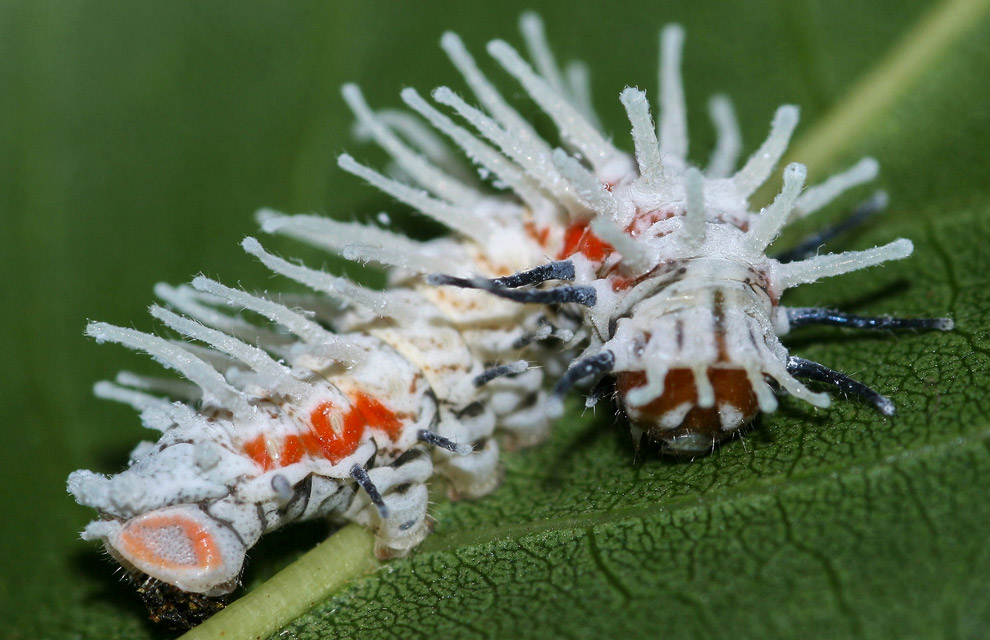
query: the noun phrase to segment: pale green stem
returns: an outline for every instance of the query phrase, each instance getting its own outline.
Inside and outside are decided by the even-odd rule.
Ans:
[[[960,39],[972,28],[980,24],[990,6],[989,0],[943,0],[920,19],[915,25],[890,51],[880,63],[858,81],[838,103],[792,146],[787,161],[800,161],[808,167],[809,174],[817,174],[833,165],[851,145],[860,140],[877,119],[890,112],[893,104],[915,84],[949,46]]]
[[[352,581],[381,567],[373,552],[374,536],[363,527],[352,524],[341,529],[322,543],[255,589],[235,601],[225,609],[185,634],[178,640],[229,640],[237,638],[267,638]]]

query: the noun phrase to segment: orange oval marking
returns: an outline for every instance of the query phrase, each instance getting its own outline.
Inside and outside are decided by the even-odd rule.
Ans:
[[[222,564],[222,558],[212,534],[196,522],[180,515],[170,514],[166,515],[150,515],[129,524],[120,532],[118,549],[128,557],[162,569],[172,569],[209,568]],[[164,555],[161,542],[165,538],[174,538],[176,533],[184,537],[189,549],[193,552],[194,563],[180,562],[177,558]]]

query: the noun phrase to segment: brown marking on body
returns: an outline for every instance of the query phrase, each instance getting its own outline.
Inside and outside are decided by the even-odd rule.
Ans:
[[[730,358],[727,347],[726,340],[726,333],[724,305],[724,293],[720,290],[716,289],[713,294],[713,304],[714,334],[717,351],[717,362],[723,363],[730,362]]]
[[[672,210],[651,210],[649,211],[637,211],[635,216],[625,230],[629,235],[635,237],[650,228],[653,224],[673,217],[676,213]]]
[[[666,375],[663,394],[648,404],[625,410],[631,422],[655,440],[667,440],[690,434],[703,435],[714,443],[730,436],[732,432],[722,429],[718,407],[724,404],[734,407],[742,416],[741,426],[750,423],[758,413],[758,401],[745,370],[737,368],[722,368],[710,367],[707,372],[715,394],[715,406],[705,408],[697,406],[697,392],[693,372],[686,368],[671,369]],[[624,398],[629,391],[646,384],[646,374],[641,371],[619,372],[616,382],[620,398]],[[661,418],[686,403],[692,406],[675,429],[661,428]]]

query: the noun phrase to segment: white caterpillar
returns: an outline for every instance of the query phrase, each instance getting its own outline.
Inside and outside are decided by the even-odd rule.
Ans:
[[[378,227],[261,211],[261,227],[389,270],[391,288],[380,292],[277,258],[249,237],[243,247],[270,268],[330,298],[295,299],[290,306],[198,277],[188,286],[158,285],[156,292],[174,311],[154,305],[151,314],[198,346],[97,322],[86,327],[89,336],[145,352],[193,384],[121,373],[115,381],[96,384],[96,395],[135,406],[145,426],[161,433],[159,441],[139,443],[126,470],[112,477],[76,470],[67,483],[77,501],[100,512],[82,537],[100,540],[129,572],[149,577],[140,587],[155,617],[190,625],[214,611],[211,602],[235,589],[247,550],[265,533],[296,520],[319,518],[358,522],[375,530],[379,556],[403,555],[429,533],[427,482],[440,473],[454,496],[484,496],[499,482],[497,428],[522,445],[542,440],[567,391],[581,380],[615,377],[618,404],[629,419],[637,443],[644,434],[669,453],[703,454],[763,413],[776,410],[779,390],[819,407],[829,406],[829,396],[809,390],[798,378],[807,378],[865,398],[887,416],[895,411],[890,399],[843,375],[789,354],[778,338],[795,326],[816,322],[868,328],[952,328],[949,319],[864,318],[820,309],[783,307],[778,301],[788,288],[909,256],[913,244],[905,239],[863,251],[805,257],[840,230],[828,228],[785,257],[769,258],[766,251],[786,223],[817,211],[845,190],[875,178],[879,166],[870,158],[803,192],[806,170],[800,163],[784,168],[782,192],[759,214],[748,199],[770,177],[798,121],[796,106],[779,107],[765,143],[735,172],[741,137],[728,99],[716,96],[709,105],[719,140],[706,171],[688,165],[685,109],[679,68],[683,35],[676,25],[663,29],[659,134],[643,91],[627,87],[620,96],[632,126],[635,157],[617,150],[599,130],[581,66],[558,70],[537,17],[527,13],[520,23],[535,69],[504,41],[490,42],[488,50],[556,124],[564,149],[553,149],[485,79],[457,36],[447,33],[441,43],[484,109],[474,108],[446,87],[431,96],[475,130],[457,123],[409,88],[400,95],[434,130],[407,114],[370,111],[355,85],[342,90],[363,131],[389,153],[408,183],[390,179],[343,154],[338,165],[453,230],[449,237],[421,243]],[[447,135],[501,192],[476,182],[432,131]],[[852,223],[883,207],[880,193],[853,214]],[[272,329],[250,322],[240,312],[270,320]],[[543,390],[544,373],[556,381],[550,394]]]

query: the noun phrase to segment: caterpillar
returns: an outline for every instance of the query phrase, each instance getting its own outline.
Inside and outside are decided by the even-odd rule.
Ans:
[[[558,68],[537,15],[524,14],[519,24],[532,64],[504,41],[489,42],[487,50],[553,122],[561,139],[556,149],[502,97],[455,34],[446,33],[440,43],[482,106],[477,108],[445,86],[432,91],[432,103],[409,87],[400,96],[414,114],[372,110],[354,84],[342,88],[362,132],[391,155],[398,178],[387,176],[343,154],[338,166],[450,229],[450,236],[419,242],[381,226],[261,210],[260,228],[387,270],[389,288],[377,290],[280,258],[249,237],[242,247],[272,271],[316,291],[316,296],[264,297],[200,276],[183,286],[157,285],[151,313],[181,341],[95,321],[85,329],[90,337],[146,353],[187,381],[127,373],[94,385],[95,395],[132,406],[159,440],[138,443],[125,470],[111,477],[81,469],[68,477],[68,492],[99,515],[81,535],[102,545],[135,580],[154,620],[191,627],[222,607],[238,584],[246,553],[262,535],[291,522],[319,518],[362,524],[374,531],[380,558],[404,556],[430,533],[427,484],[441,475],[452,498],[480,498],[499,484],[499,445],[527,446],[545,438],[569,391],[587,384],[589,407],[610,393],[629,422],[634,443],[655,442],[664,454],[703,455],[753,421],[758,412],[775,412],[781,393],[822,408],[831,400],[802,381],[824,384],[869,402],[884,416],[895,412],[892,400],[842,373],[788,353],[779,338],[801,325],[824,324],[867,329],[953,329],[949,318],[863,317],[821,308],[783,306],[780,297],[790,288],[910,256],[914,246],[905,238],[867,250],[818,255],[819,246],[885,208],[887,196],[879,190],[842,221],[771,257],[768,251],[786,224],[819,211],[845,191],[875,179],[879,164],[870,157],[814,186],[805,189],[806,168],[796,162],[783,168],[782,189],[769,205],[755,212],[749,200],[772,175],[799,120],[795,105],[777,109],[765,142],[736,170],[743,144],[731,104],[723,95],[709,102],[718,142],[705,169],[689,164],[684,93],[680,71],[684,34],[675,24],[661,30],[659,122],[655,127],[645,92],[627,87],[619,96],[631,125],[634,155],[614,147],[599,127],[582,65]],[[477,177],[437,133],[449,139],[477,170]]]

